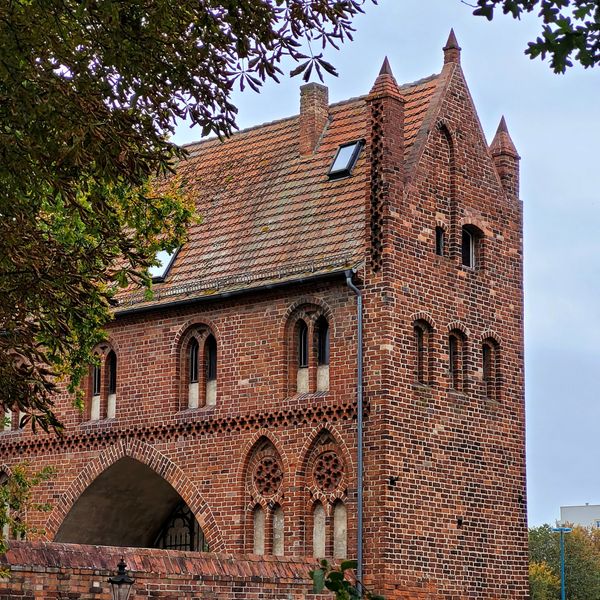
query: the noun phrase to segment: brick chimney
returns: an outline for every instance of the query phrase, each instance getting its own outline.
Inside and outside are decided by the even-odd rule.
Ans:
[[[301,156],[306,156],[313,153],[328,121],[328,87],[315,83],[309,83],[301,87],[300,116],[299,120],[300,136],[300,152]]]

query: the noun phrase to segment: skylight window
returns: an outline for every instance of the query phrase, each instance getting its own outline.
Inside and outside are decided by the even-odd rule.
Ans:
[[[172,265],[179,250],[179,248],[177,248],[170,252],[163,250],[157,252],[155,259],[158,264],[149,267],[148,271],[154,282],[160,282],[164,280],[169,270]]]
[[[328,173],[329,179],[337,179],[350,176],[353,169],[358,158],[359,154],[364,142],[361,140],[344,144],[339,147]]]

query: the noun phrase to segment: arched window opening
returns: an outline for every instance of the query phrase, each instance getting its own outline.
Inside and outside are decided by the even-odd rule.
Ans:
[[[416,382],[423,385],[430,385],[432,380],[431,356],[432,330],[429,324],[426,321],[420,320],[414,323],[415,378]]]
[[[107,418],[115,418],[116,414],[116,402],[117,380],[117,357],[115,352],[111,350],[108,355],[106,362],[107,372],[107,389],[108,393],[107,398]]]
[[[204,348],[205,356],[206,391],[206,405],[212,405],[216,404],[217,380],[217,346],[215,337],[212,334],[207,337]]]
[[[333,511],[333,554],[334,558],[343,559],[347,558],[347,510],[345,504],[341,501],[337,501],[334,506]]]
[[[281,506],[277,505],[274,509],[272,515],[272,532],[273,538],[272,543],[273,555],[278,556],[284,556],[284,513]]]
[[[264,509],[260,506],[256,506],[253,512],[253,553],[259,555],[264,555],[265,551],[265,514]]]
[[[483,255],[482,248],[482,242],[483,234],[478,228],[472,225],[465,225],[462,229],[461,251],[462,263],[464,267],[472,268],[481,267]]]
[[[456,391],[463,392],[465,384],[465,342],[460,332],[452,332],[449,337],[448,357],[449,359],[449,377],[450,387]]]
[[[92,395],[90,407],[90,420],[99,420],[100,416],[101,400],[100,396],[101,388],[101,365],[92,365]]]
[[[326,514],[323,505],[319,502],[317,502],[314,507],[313,512],[313,556],[317,558],[324,558],[326,555]]]
[[[445,256],[445,232],[442,226],[437,226],[435,230],[435,251],[436,255],[441,256]]]
[[[497,345],[491,340],[486,340],[482,346],[483,380],[486,397],[492,400],[497,400],[499,395],[499,355]]]
[[[317,391],[328,391],[329,387],[329,372],[330,350],[330,328],[327,319],[322,315],[317,321],[316,327],[317,339]]]
[[[198,367],[199,351],[199,346],[198,342],[196,338],[192,338],[189,345],[188,354],[188,371],[189,383],[198,383],[198,375],[199,371]]]
[[[305,393],[309,391],[309,355],[308,332],[308,327],[306,323],[303,319],[300,319],[297,324],[296,329],[297,351],[298,366],[297,375],[297,393]]]
[[[187,353],[188,359],[187,363],[188,371],[188,408],[197,408],[199,404],[199,352],[199,344],[196,338],[193,336],[188,345],[188,349]]]

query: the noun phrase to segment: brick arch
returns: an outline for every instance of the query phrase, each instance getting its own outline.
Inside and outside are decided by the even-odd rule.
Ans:
[[[467,215],[459,220],[459,227],[462,231],[462,227],[469,226],[473,226],[480,231],[482,236],[489,237],[491,232],[490,228],[486,220],[479,216]]]
[[[187,408],[187,385],[185,382],[185,356],[188,344],[191,340],[196,330],[202,330],[201,335],[195,336],[199,342],[200,346],[204,345],[209,335],[212,335],[217,343],[218,355],[219,357],[219,345],[220,333],[211,319],[195,318],[189,320],[182,325],[177,332],[173,340],[170,353],[174,364],[174,376],[172,379],[173,393],[177,403],[174,408],[177,410],[183,410]]]
[[[205,328],[209,330],[218,342],[221,337],[221,333],[215,323],[215,322],[210,319],[202,318],[193,318],[195,319],[190,319],[181,325],[174,337],[171,346],[171,354],[178,357],[182,346],[186,339],[194,328]]]
[[[435,321],[430,314],[422,311],[411,314],[409,320],[412,325],[418,321],[423,321],[429,325],[432,331],[434,331],[437,329],[437,325]]]
[[[292,317],[304,306],[313,306],[322,311],[322,315],[326,317],[332,332],[334,331],[334,316],[333,312],[327,303],[320,299],[310,296],[306,296],[300,298],[291,304],[287,309],[279,326],[279,332],[280,338],[287,334]]]
[[[491,329],[487,329],[478,336],[478,341],[482,343],[488,340],[492,340],[499,346],[503,346],[503,341],[501,336],[495,331]]]
[[[210,509],[196,486],[181,469],[166,456],[150,445],[140,440],[121,441],[103,450],[96,459],[89,463],[70,484],[48,517],[45,527],[45,534],[47,539],[54,539],[63,521],[79,497],[99,475],[122,458],[132,458],[147,466],[171,485],[188,506],[196,518],[211,550],[216,552],[224,551],[225,545],[213,515]]]
[[[449,333],[453,331],[458,331],[462,333],[465,337],[469,338],[472,334],[465,324],[457,320],[452,322],[447,325],[447,330]]]

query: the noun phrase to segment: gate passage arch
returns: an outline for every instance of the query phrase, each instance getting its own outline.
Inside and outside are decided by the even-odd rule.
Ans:
[[[166,456],[150,445],[140,440],[122,440],[104,449],[94,460],[88,463],[71,483],[54,507],[47,520],[45,527],[47,539],[68,542],[68,539],[61,539],[72,525],[68,523],[78,502],[96,481],[102,483],[102,475],[111,472],[117,473],[123,482],[123,470],[130,469],[137,474],[141,474],[148,479],[154,479],[154,483],[171,503],[176,502],[177,498],[183,501],[195,518],[204,536],[204,540],[212,552],[223,552],[226,548],[212,512],[197,487],[182,470]],[[123,510],[123,498],[110,498],[112,503],[111,510],[118,511]],[[90,519],[98,519],[97,515],[91,514]]]

